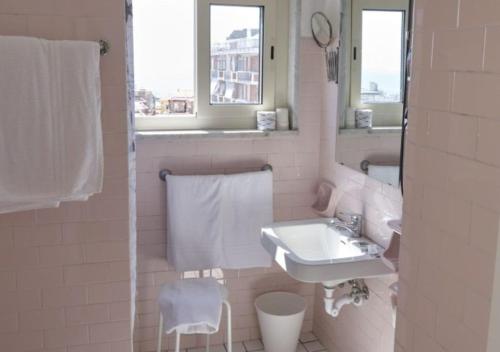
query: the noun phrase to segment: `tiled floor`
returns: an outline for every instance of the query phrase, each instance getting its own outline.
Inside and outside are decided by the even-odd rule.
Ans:
[[[300,337],[296,352],[328,352],[319,341],[315,335],[311,333],[303,333]],[[263,344],[261,340],[253,340],[249,341],[233,343],[233,352],[264,352],[264,348]],[[219,345],[210,347],[210,352],[227,352],[226,345]],[[181,352],[206,352],[205,348],[195,348],[193,349],[182,350]]]

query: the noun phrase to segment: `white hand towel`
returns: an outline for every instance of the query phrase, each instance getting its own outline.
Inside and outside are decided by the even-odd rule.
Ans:
[[[175,330],[182,334],[211,334],[217,332],[219,327],[222,309],[223,296],[225,288],[214,279],[210,278],[203,279],[192,279],[180,280],[162,286],[159,297],[159,304],[164,323],[164,332],[168,334]]]
[[[260,243],[261,228],[273,222],[273,203],[272,172],[265,171],[233,175],[189,176],[167,176],[167,259],[178,272],[211,268],[239,269],[271,266],[271,258]]]
[[[260,267],[270,267],[272,263],[272,258],[261,244],[260,240],[262,228],[273,222],[273,177],[271,171],[263,171],[224,176],[222,224],[224,257],[224,264],[221,268],[238,269]]]
[[[51,41],[33,38],[0,37],[0,113],[0,213],[57,206],[63,201],[86,200],[91,195],[100,192],[102,188],[103,168],[102,135],[100,117],[101,107],[99,61],[99,44],[92,42]]]
[[[222,218],[221,213],[222,205],[222,176],[173,176],[169,175],[166,179],[167,188],[167,260],[179,272],[221,267],[223,255],[222,238]]]

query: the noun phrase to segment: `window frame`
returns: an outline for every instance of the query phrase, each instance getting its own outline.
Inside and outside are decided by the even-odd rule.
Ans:
[[[408,31],[408,26],[409,0],[403,5],[403,1],[385,0],[352,0],[351,40],[350,71],[350,95],[349,102],[352,109],[369,109],[373,110],[373,127],[385,127],[400,126],[403,114],[404,104],[404,97],[403,93],[405,84],[406,55],[407,43],[406,38]],[[385,103],[365,104],[361,102],[362,48],[362,18],[364,10],[371,11],[399,11],[403,12],[403,16],[404,28],[402,29],[401,72],[401,102],[397,103]],[[354,50],[356,50],[357,59],[354,61]]]
[[[191,115],[169,115],[149,117],[135,116],[135,123],[137,131],[166,130],[205,130],[256,129],[256,111],[263,110],[272,110],[282,106],[288,106],[288,50],[289,16],[279,16],[278,14],[289,13],[289,0],[195,0],[195,11],[194,15],[195,31],[194,45],[195,49],[195,76],[194,88],[195,94],[194,109],[195,113]],[[210,5],[243,6],[257,6],[263,8],[263,31],[264,37],[261,44],[262,48],[262,103],[253,105],[248,104],[214,105],[210,104],[210,88],[211,60],[210,45]],[[274,47],[274,60],[271,59],[271,47]]]

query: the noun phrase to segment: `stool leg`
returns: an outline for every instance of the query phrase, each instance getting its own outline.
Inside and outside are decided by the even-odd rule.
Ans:
[[[163,318],[161,313],[160,312],[159,318],[158,333],[158,337],[157,352],[161,352],[162,343],[163,327]]]
[[[175,352],[180,352],[180,339],[181,335],[179,331],[176,331],[176,343]]]
[[[210,336],[208,333],[206,336],[206,352],[209,352],[210,350]]]
[[[232,330],[231,311],[231,307],[229,302],[228,301],[224,301],[225,306],[226,304],[227,314],[227,352],[232,352]]]

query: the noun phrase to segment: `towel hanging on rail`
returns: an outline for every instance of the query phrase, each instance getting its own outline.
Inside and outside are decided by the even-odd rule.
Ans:
[[[238,269],[271,266],[271,258],[260,243],[261,228],[273,222],[273,177],[271,171],[262,171],[231,175],[185,176],[166,175],[167,205],[167,259],[178,272],[213,268]]]
[[[0,213],[57,206],[63,201],[87,200],[90,195],[101,192],[103,177],[103,153],[101,123],[100,119],[101,107],[99,62],[100,58],[100,45],[96,42],[51,41],[33,38],[0,36],[0,117]]]

